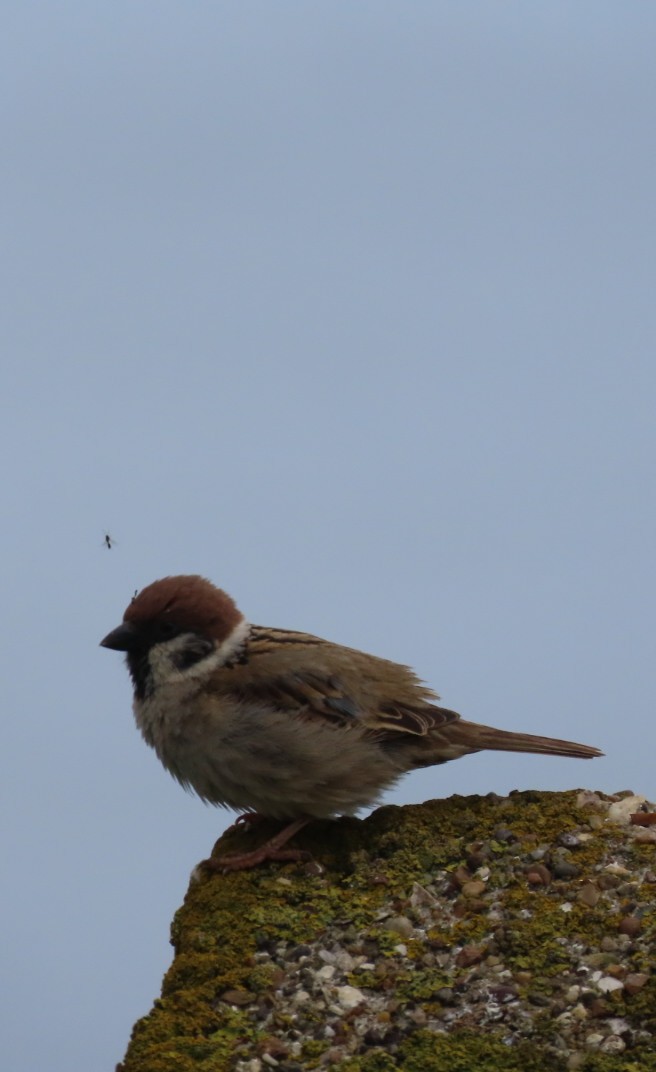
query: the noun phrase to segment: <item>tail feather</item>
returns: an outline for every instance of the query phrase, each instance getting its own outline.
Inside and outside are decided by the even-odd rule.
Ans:
[[[491,750],[564,756],[587,759],[603,756],[603,752],[594,747],[574,742],[524,733],[501,730],[461,720],[449,727],[451,738],[458,738],[458,743],[465,744],[473,750]]]

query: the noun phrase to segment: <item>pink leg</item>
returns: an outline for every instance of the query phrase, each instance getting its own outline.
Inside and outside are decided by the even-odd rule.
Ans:
[[[251,869],[266,861],[296,861],[310,858],[310,853],[304,850],[286,849],[282,847],[311,820],[308,818],[302,818],[294,821],[277,834],[258,849],[245,853],[224,855],[204,861],[204,866],[210,870],[224,872]]]

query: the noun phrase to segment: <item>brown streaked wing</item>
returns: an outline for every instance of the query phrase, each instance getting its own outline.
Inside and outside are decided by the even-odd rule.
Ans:
[[[301,647],[323,646],[326,642],[319,638],[303,632],[258,626],[253,625],[251,629],[251,634],[249,640],[249,655],[265,655],[277,649],[282,645],[291,647],[295,645]]]
[[[339,681],[333,677],[323,677],[318,674],[303,672],[290,672],[264,681],[250,681],[246,686],[243,682],[237,688],[238,693],[251,700],[260,700],[266,704],[276,706],[281,710],[307,715],[314,715],[331,722],[343,725],[356,722],[359,718],[360,713],[356,704],[340,685]]]
[[[398,734],[410,734],[418,736],[425,736],[434,728],[459,720],[460,716],[456,712],[427,703],[414,705],[399,702],[381,704],[379,708],[379,714],[375,722],[366,722],[370,727],[383,733],[388,739],[392,739]]]
[[[358,722],[369,731],[392,742],[408,735],[425,737],[432,729],[460,719],[457,713],[434,705],[430,700],[438,698],[435,693],[423,688],[413,675],[411,689],[416,684],[428,695],[425,701],[411,702],[398,701],[379,703],[373,696],[371,706],[363,706],[357,702],[337,675],[323,674],[312,669],[298,668],[260,682],[250,680],[247,688],[249,696],[276,703],[281,709],[313,714],[337,724],[346,725]],[[265,656],[284,645],[286,649],[333,646],[328,642],[310,634],[288,630],[253,626],[249,646],[249,656]],[[398,671],[406,671],[405,667],[397,666]],[[359,657],[360,652],[351,652]]]

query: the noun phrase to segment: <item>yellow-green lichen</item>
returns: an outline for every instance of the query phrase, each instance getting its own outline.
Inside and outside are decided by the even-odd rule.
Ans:
[[[471,1032],[461,1032],[457,1036],[435,1035],[419,1029],[401,1049],[396,1058],[392,1058],[383,1051],[348,1060],[335,1066],[336,1072],[387,1072],[392,1069],[407,1072],[564,1072],[566,1066],[562,1060],[537,1052],[530,1043],[521,1043],[515,1047],[510,1047],[502,1041],[488,1035],[482,1037]]]
[[[122,1067],[123,1072],[232,1072],[237,1062],[266,1053],[267,1037],[281,1037],[294,1029],[297,1014],[278,1007],[279,970],[268,956],[279,947],[292,956],[295,948],[318,947],[338,923],[344,948],[365,949],[375,967],[350,973],[344,981],[375,999],[392,993],[399,1008],[423,1008],[430,1017],[440,1017],[439,991],[447,997],[468,979],[468,967],[449,972],[423,963],[425,953],[448,954],[455,948],[480,944],[484,958],[489,940],[506,969],[527,979],[516,986],[519,1001],[551,993],[568,965],[572,946],[579,942],[595,950],[604,936],[617,935],[617,915],[609,916],[603,896],[593,908],[577,903],[577,889],[597,876],[597,868],[618,830],[606,826],[568,854],[579,873],[564,886],[530,887],[522,861],[545,845],[557,856],[562,833],[584,828],[590,811],[576,809],[576,793],[514,793],[508,798],[458,797],[407,808],[383,807],[367,819],[312,824],[295,842],[310,851],[324,872],[299,864],[267,866],[252,872],[205,876],[192,884],[171,928],[176,954],[152,1013],[137,1023]],[[397,1041],[393,1052],[373,1041],[362,1052],[332,1065],[343,1072],[554,1072],[565,1072],[568,1063],[550,1048],[553,1024],[537,1005],[532,1021],[532,1039],[509,1038],[490,1026],[481,1031],[415,1029]],[[446,884],[482,847],[489,856],[490,881],[480,898],[463,898],[456,882],[437,904],[421,943],[388,929],[382,907],[415,920],[411,892],[441,879]],[[607,995],[605,1000],[615,1016],[631,1015],[656,1034],[656,997],[653,980],[634,996]],[[580,1072],[633,1072],[634,1057],[641,1052],[635,1072],[656,1072],[656,1060],[642,1048],[623,1057],[584,1052]],[[330,1041],[304,1036],[292,1063],[304,1069],[320,1067]],[[219,851],[248,850],[269,834],[264,824],[256,830],[223,839]],[[628,850],[638,872],[654,864],[654,846],[631,846]],[[654,964],[646,952],[637,951],[630,970],[650,972]],[[321,1010],[309,1003],[304,1014],[310,1029],[321,1023]],[[266,1033],[258,1029],[259,1007],[275,1012]],[[656,912],[643,911],[643,933],[656,931]],[[497,898],[503,906],[503,918],[489,918],[489,906]],[[355,1038],[350,1014],[344,1017],[344,1039]],[[647,903],[651,893],[644,889],[639,898]]]

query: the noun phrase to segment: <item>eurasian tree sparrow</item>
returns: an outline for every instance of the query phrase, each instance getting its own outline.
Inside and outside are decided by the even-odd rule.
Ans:
[[[101,641],[103,647],[125,652],[134,688],[134,712],[139,730],[172,776],[206,802],[289,822],[282,832],[253,853],[226,856],[211,862],[216,869],[233,870],[254,866],[267,859],[299,859],[303,854],[283,846],[310,819],[352,814],[373,804],[407,771],[443,763],[483,749],[591,758],[603,754],[594,747],[533,735],[505,731],[462,720],[456,712],[437,706],[438,695],[422,683],[410,668],[304,633],[249,624],[230,597],[201,576],[164,577],[143,589],[128,605],[122,623]]]

